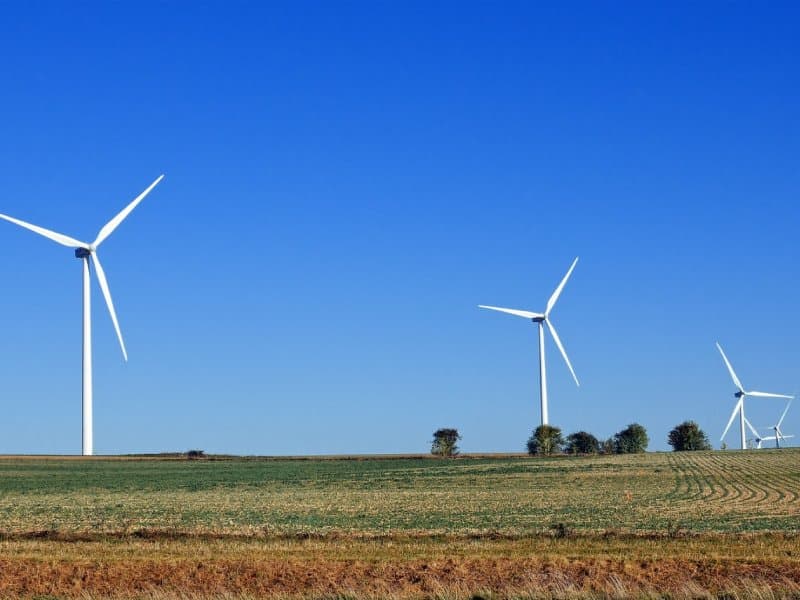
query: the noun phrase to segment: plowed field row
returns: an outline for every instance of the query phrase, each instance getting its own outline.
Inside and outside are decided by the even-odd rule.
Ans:
[[[265,461],[150,461],[0,459],[0,532],[129,532],[146,529],[260,536],[285,533],[363,532],[377,534],[393,532],[538,534],[558,527],[578,531],[661,532],[678,528],[693,531],[786,531],[800,528],[800,452],[792,449],[775,450],[645,454],[633,456],[432,460],[424,459]]]

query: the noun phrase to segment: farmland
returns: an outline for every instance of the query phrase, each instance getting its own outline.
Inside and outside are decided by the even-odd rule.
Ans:
[[[644,595],[666,591],[692,596],[733,591],[781,596],[800,593],[800,451],[784,450],[555,458],[481,457],[442,460],[423,457],[335,460],[222,459],[206,460],[0,458],[0,596],[124,597],[198,595],[315,596],[346,592],[365,597],[467,596],[481,591],[501,596]]]

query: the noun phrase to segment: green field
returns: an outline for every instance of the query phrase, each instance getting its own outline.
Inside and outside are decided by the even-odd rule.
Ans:
[[[157,460],[8,458],[0,460],[0,532],[13,533],[36,531],[83,532],[127,532],[144,529],[250,535],[341,532],[380,534],[395,532],[532,534],[546,532],[561,524],[573,531],[665,532],[677,529],[694,532],[797,531],[800,527],[800,450],[735,452],[662,453],[620,456],[536,458],[510,457],[501,458],[332,460]]]
[[[216,459],[0,457],[0,598],[110,600],[296,600],[347,598],[354,600],[421,600],[610,598],[800,598],[800,450],[769,450],[543,458],[486,456],[441,460],[428,457],[324,459]]]

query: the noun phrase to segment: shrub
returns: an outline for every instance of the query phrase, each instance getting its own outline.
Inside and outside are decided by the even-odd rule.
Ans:
[[[550,455],[561,450],[564,443],[560,428],[548,425],[540,425],[533,432],[527,443],[527,450],[530,455]]]
[[[595,454],[599,452],[600,444],[597,438],[593,435],[584,431],[581,431],[570,434],[566,439],[565,451],[570,454]]]
[[[668,435],[668,442],[672,447],[674,451],[685,451],[710,450],[711,448],[708,438],[695,421],[685,421],[671,430]]]
[[[637,453],[645,452],[649,442],[646,430],[641,424],[633,423],[621,431],[614,435],[614,440],[615,452],[619,454]]]
[[[457,442],[461,437],[457,429],[447,428],[441,428],[434,432],[431,450],[431,453],[438,456],[449,457],[456,456],[459,452]]]

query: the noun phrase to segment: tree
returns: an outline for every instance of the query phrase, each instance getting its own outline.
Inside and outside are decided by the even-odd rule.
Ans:
[[[707,437],[696,422],[692,421],[685,421],[671,430],[668,435],[668,441],[674,451],[683,451],[710,450],[711,446]]]
[[[633,423],[621,431],[614,435],[615,452],[619,454],[636,453],[640,453],[645,451],[648,445],[649,441],[645,428],[641,424]]]
[[[600,444],[597,438],[593,435],[584,431],[580,431],[570,434],[566,439],[566,444],[565,451],[570,454],[595,454],[599,452]]]
[[[600,451],[604,454],[611,454],[615,453],[615,442],[613,437],[605,440],[600,444]]]
[[[457,429],[447,428],[441,428],[434,432],[431,450],[431,453],[438,456],[449,457],[457,455],[459,452],[457,442],[461,437]]]
[[[527,449],[529,454],[534,455],[550,455],[560,450],[564,443],[560,428],[547,425],[540,425],[532,434],[527,443]]]

